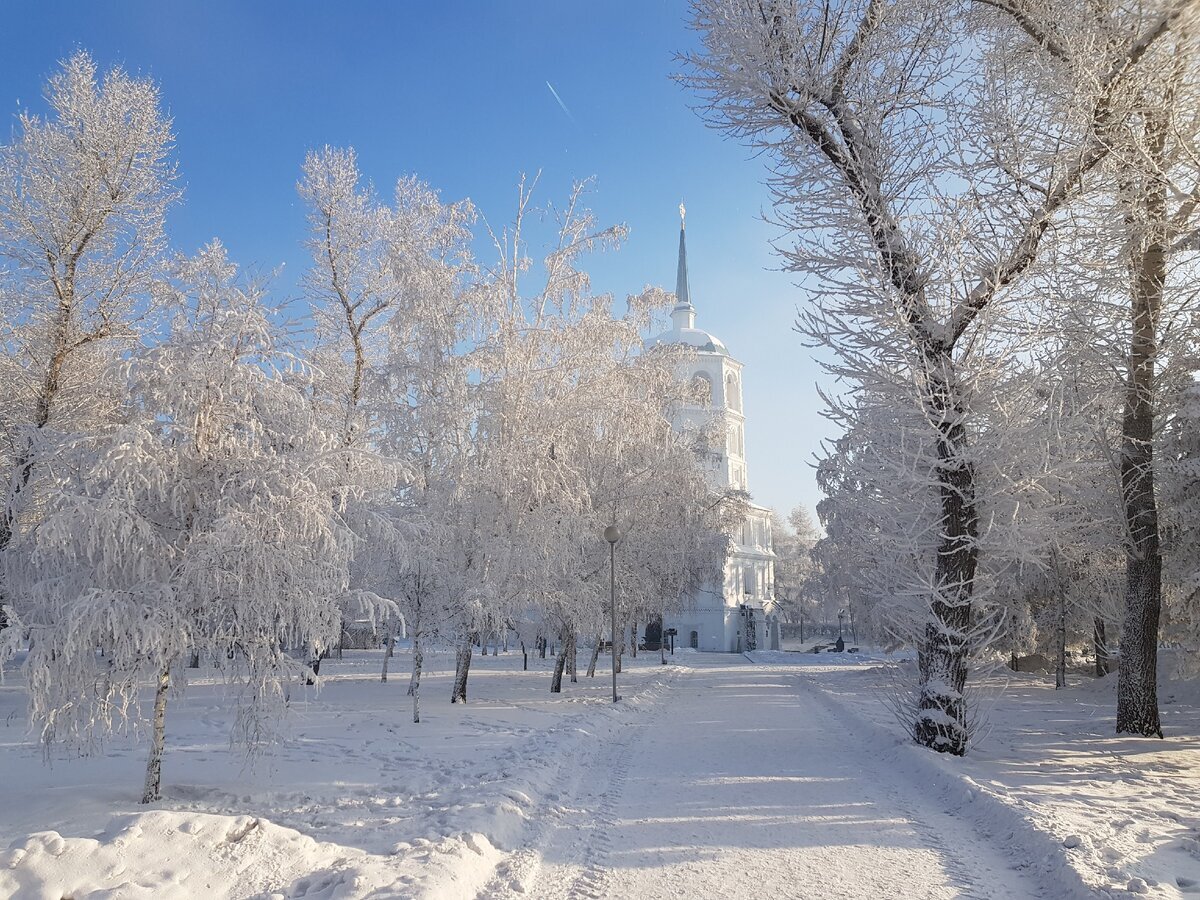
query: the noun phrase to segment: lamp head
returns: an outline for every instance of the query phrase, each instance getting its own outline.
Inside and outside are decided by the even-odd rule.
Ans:
[[[611,544],[618,542],[621,536],[619,529],[614,524],[606,527],[603,534],[605,540]]]

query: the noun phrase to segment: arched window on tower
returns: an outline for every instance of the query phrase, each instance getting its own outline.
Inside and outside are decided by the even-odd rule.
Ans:
[[[742,412],[742,406],[740,390],[740,386],[737,377],[734,373],[730,373],[726,376],[725,385],[725,398],[726,406],[733,411]]]
[[[713,385],[710,377],[707,372],[700,371],[693,378],[691,384],[694,402],[698,405],[704,407],[708,407],[712,405],[713,399]]]

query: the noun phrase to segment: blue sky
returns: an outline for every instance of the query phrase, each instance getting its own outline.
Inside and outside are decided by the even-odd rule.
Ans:
[[[45,0],[7,4],[5,36],[0,45],[0,109],[42,108],[41,87],[60,59],[82,46],[104,67],[115,64],[157,80],[174,123],[185,202],[171,213],[169,228],[175,247],[188,252],[219,236],[239,263],[266,270],[285,264],[278,288],[290,292],[305,264],[303,212],[294,188],[306,150],[327,144],[356,147],[360,165],[385,195],[400,174],[417,173],[450,200],[469,196],[494,225],[509,220],[520,174],[542,171],[538,200],[562,200],[573,179],[596,176],[591,205],[602,223],[625,222],[632,230],[623,250],[592,259],[593,287],[623,297],[649,283],[674,289],[679,200],[687,201],[692,299],[698,309],[698,326],[715,333],[745,365],[746,436],[750,487],[756,500],[785,512],[798,502],[812,507],[818,498],[810,462],[821,438],[831,435],[813,386],[822,377],[790,325],[802,293],[779,268],[768,242],[779,233],[760,219],[768,204],[763,160],[701,123],[688,92],[670,78],[680,68],[673,54],[694,47],[683,0],[506,0],[502,2],[281,2],[98,0],[86,3]],[[550,82],[570,113],[562,110],[546,83]]]

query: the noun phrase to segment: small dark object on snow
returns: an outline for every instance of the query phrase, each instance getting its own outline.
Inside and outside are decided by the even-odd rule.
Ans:
[[[845,643],[842,637],[840,635],[835,643],[835,652],[839,653],[844,652],[845,647]]]
[[[848,648],[847,652],[850,653],[856,653],[860,652],[860,648],[851,646],[853,647]]]

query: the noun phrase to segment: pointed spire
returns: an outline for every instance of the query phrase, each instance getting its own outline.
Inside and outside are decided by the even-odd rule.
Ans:
[[[691,303],[688,273],[685,233],[685,224],[686,210],[682,201],[679,207],[681,222],[679,241],[676,295],[677,301],[672,313],[672,320],[676,329],[693,328],[695,323],[695,310]]]

